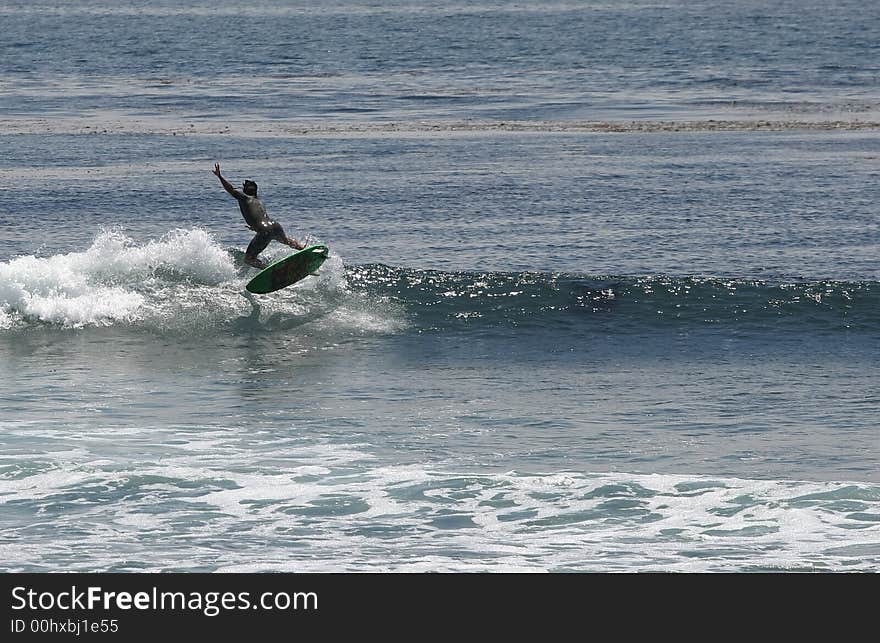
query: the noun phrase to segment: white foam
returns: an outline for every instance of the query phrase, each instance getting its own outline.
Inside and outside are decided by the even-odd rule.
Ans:
[[[37,548],[1,548],[7,571],[60,564],[72,570],[105,570],[127,564],[142,570],[209,568],[221,571],[356,571],[361,572],[488,571],[737,571],[761,568],[863,571],[875,564],[878,524],[870,519],[880,503],[875,486],[866,483],[751,480],[697,476],[556,471],[541,474],[435,471],[418,464],[382,466],[362,445],[337,445],[285,439],[271,446],[272,467],[243,463],[253,451],[239,444],[243,433],[224,427],[177,434],[188,438],[158,460],[111,464],[99,454],[75,450],[52,452],[53,468],[0,481],[0,504],[14,502],[57,527]],[[172,551],[160,544],[173,536],[189,545]],[[57,512],[58,503],[75,503],[76,513]],[[857,512],[839,499],[864,507]]]
[[[234,278],[236,273],[231,257],[221,248],[207,231],[199,229],[175,229],[156,240],[152,240],[141,246],[136,245],[134,241],[117,231],[105,231],[98,235],[92,245],[85,253],[68,255],[76,258],[75,267],[88,274],[110,279],[150,277],[160,270],[171,271],[188,280],[206,284],[217,284]]]
[[[0,264],[0,328],[10,328],[20,318],[72,327],[109,325],[121,321],[127,322],[140,318],[148,302],[147,286],[160,275],[203,284],[217,284],[235,278],[236,272],[232,259],[204,230],[173,230],[159,239],[139,245],[119,231],[101,231],[87,250],[44,257],[22,256]]]
[[[33,256],[21,257],[0,265],[0,308],[3,312],[6,328],[10,325],[14,314],[27,318],[70,326],[93,324],[99,325],[130,318],[143,302],[142,296],[119,287],[98,285],[91,283],[88,272],[83,272],[76,264],[80,258],[69,255],[57,255],[46,259],[39,259]]]
[[[0,310],[0,330],[6,330],[12,328],[14,324],[14,320],[12,316],[8,313],[1,309]]]

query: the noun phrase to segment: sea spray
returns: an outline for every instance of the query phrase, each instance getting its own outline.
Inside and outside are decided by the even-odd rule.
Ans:
[[[0,327],[11,327],[14,320],[35,321],[68,327],[99,326],[141,319],[145,308],[149,309],[151,285],[156,279],[215,285],[234,279],[237,273],[232,258],[203,230],[173,230],[160,238],[141,245],[117,230],[103,230],[97,235],[89,248],[84,251],[43,257],[29,256],[18,257],[0,264]]]
[[[197,333],[226,328],[239,333],[289,331],[313,323],[321,327],[314,331],[330,342],[343,335],[393,332],[405,326],[400,304],[391,303],[389,297],[351,290],[343,258],[332,253],[319,272],[291,288],[259,297],[244,297],[244,284],[254,272],[243,264],[240,250],[223,248],[207,231],[200,229],[175,229],[156,239],[138,242],[119,230],[102,230],[85,250],[44,257],[27,255],[0,264],[0,331],[46,325],[73,328],[125,325],[161,334]],[[269,262],[290,250],[279,246],[268,248],[265,257]]]

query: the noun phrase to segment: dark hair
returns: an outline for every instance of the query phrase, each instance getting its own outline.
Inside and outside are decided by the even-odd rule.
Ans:
[[[252,191],[256,195],[257,189],[257,185],[254,181],[250,180],[245,180],[243,186],[245,193],[248,193],[250,187]]]

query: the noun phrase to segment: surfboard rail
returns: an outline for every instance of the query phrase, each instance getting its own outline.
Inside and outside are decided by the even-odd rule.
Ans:
[[[273,292],[294,284],[308,276],[314,275],[329,255],[329,248],[322,244],[315,244],[280,259],[267,266],[251,279],[246,286],[247,291],[256,294],[264,294]]]

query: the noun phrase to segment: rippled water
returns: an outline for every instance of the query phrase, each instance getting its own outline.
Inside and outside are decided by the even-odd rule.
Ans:
[[[365,3],[91,2],[6,2],[0,8],[5,37],[0,48],[0,535],[5,571],[873,571],[880,560],[880,439],[878,435],[878,171],[877,17],[856,2],[753,2]],[[254,272],[241,261],[250,233],[210,171],[216,161],[233,182],[254,178],[270,213],[295,237],[331,247],[320,274],[270,296],[250,296],[242,288]],[[286,254],[272,243],[267,259]]]

